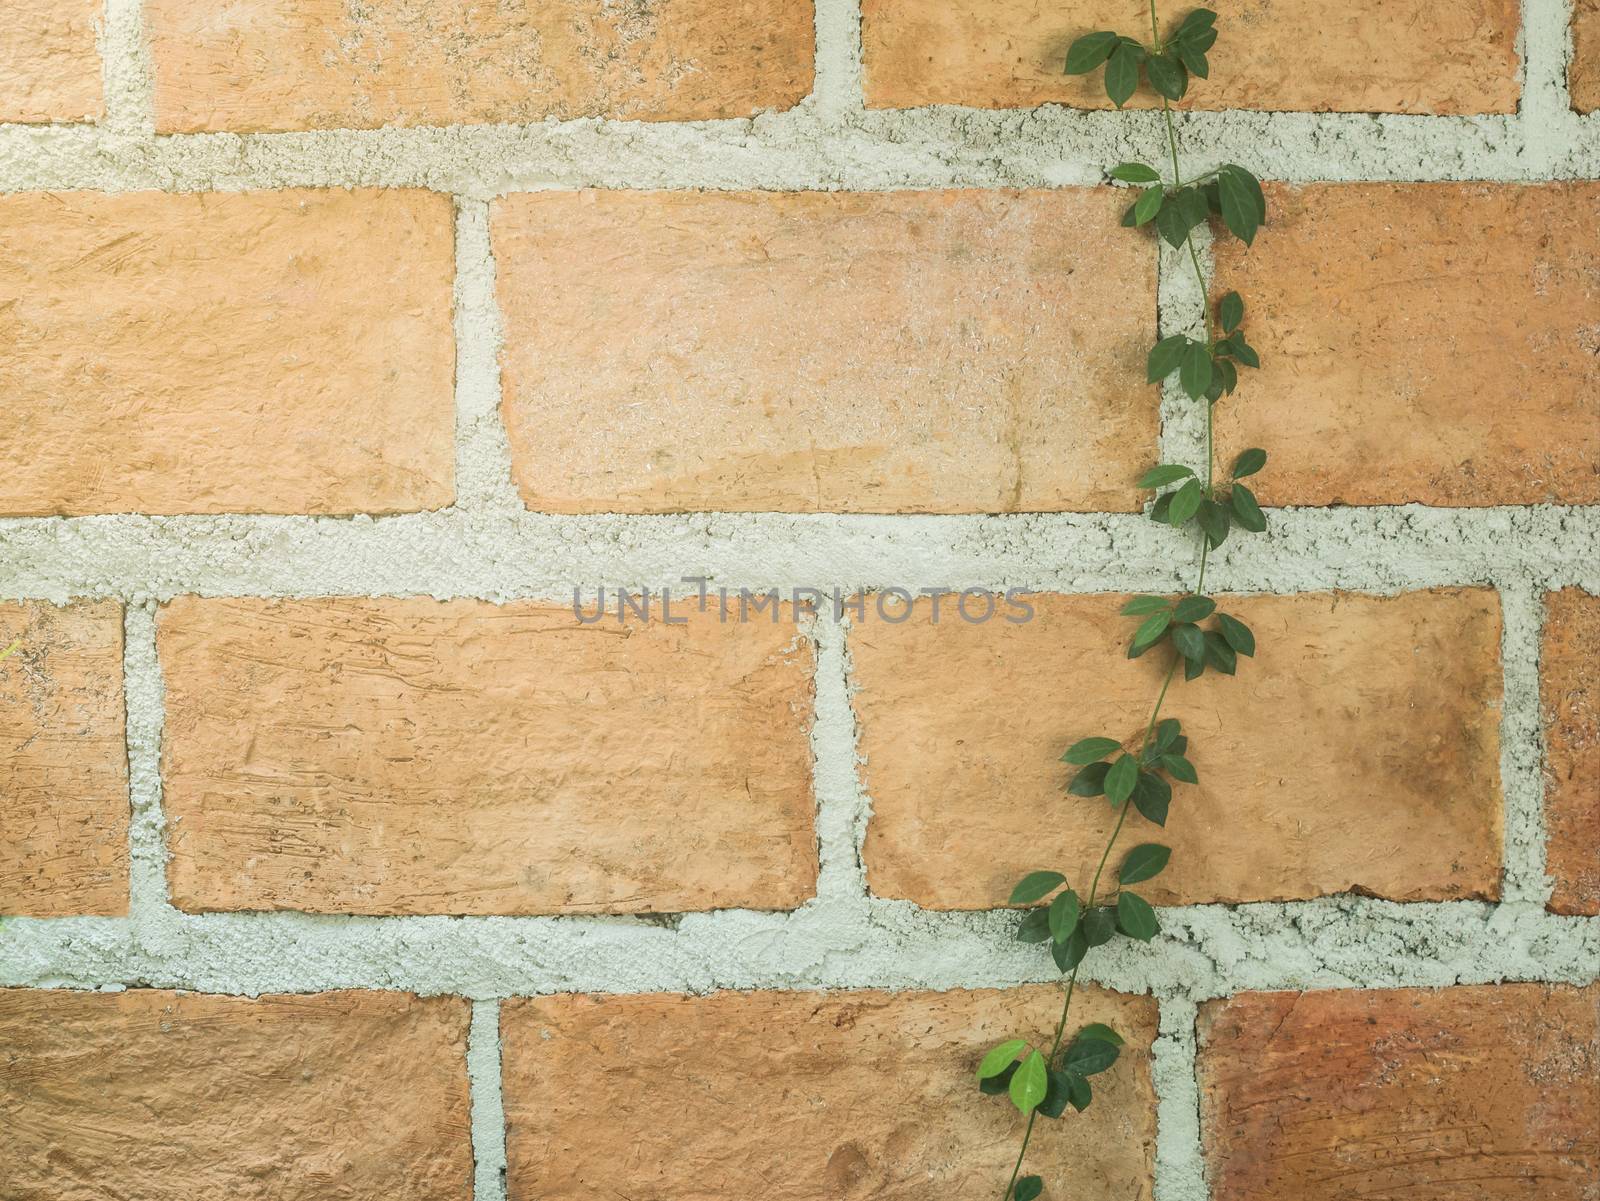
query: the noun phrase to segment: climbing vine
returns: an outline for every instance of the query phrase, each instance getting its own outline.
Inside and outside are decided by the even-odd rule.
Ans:
[[[1122,614],[1138,620],[1126,652],[1131,660],[1156,651],[1170,659],[1147,721],[1131,739],[1089,736],[1071,745],[1061,758],[1077,769],[1066,789],[1074,797],[1104,797],[1118,816],[1086,893],[1082,898],[1054,869],[1029,872],[1010,893],[1009,904],[1028,907],[1015,932],[1019,942],[1046,945],[1065,982],[1061,1015],[1048,1048],[1010,1038],[984,1055],[976,1075],[984,1094],[1005,1094],[1027,1121],[1002,1201],[1034,1201],[1045,1189],[1041,1175],[1020,1175],[1036,1122],[1088,1108],[1094,1096],[1090,1078],[1114,1065],[1124,1040],[1106,1024],[1088,1024],[1066,1039],[1076,979],[1087,953],[1119,936],[1147,943],[1160,931],[1156,912],[1132,887],[1164,871],[1172,850],[1154,841],[1134,845],[1119,862],[1115,886],[1102,896],[1101,881],[1131,811],[1158,827],[1165,826],[1174,785],[1198,783],[1181,722],[1161,712],[1180,665],[1187,681],[1211,671],[1233,676],[1240,658],[1255,654],[1253,632],[1204,593],[1207,561],[1234,528],[1258,534],[1267,522],[1245,479],[1265,466],[1266,452],[1252,448],[1237,456],[1225,485],[1214,478],[1213,405],[1238,387],[1240,369],[1260,366],[1244,334],[1244,301],[1232,290],[1206,309],[1204,338],[1175,335],[1158,340],[1147,356],[1147,381],[1158,384],[1176,373],[1180,389],[1205,409],[1205,461],[1200,470],[1181,464],[1156,464],[1139,479],[1139,488],[1158,491],[1150,519],[1199,536],[1194,591],[1179,597],[1136,596],[1123,605]],[[1170,104],[1184,96],[1192,78],[1208,78],[1207,52],[1216,41],[1215,12],[1195,9],[1164,39],[1153,0],[1149,42],[1105,30],[1087,34],[1070,45],[1065,72],[1082,75],[1103,68],[1106,94],[1121,109],[1144,79],[1161,99],[1171,176],[1144,162],[1121,163],[1109,172],[1111,179],[1142,188],[1121,219],[1125,227],[1151,226],[1175,249],[1185,247],[1203,295],[1208,287],[1193,232],[1214,218],[1249,246],[1267,217],[1262,189],[1252,173],[1231,163],[1185,180]]]

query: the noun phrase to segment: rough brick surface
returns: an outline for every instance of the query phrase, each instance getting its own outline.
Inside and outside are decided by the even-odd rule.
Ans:
[[[448,196],[408,191],[284,191],[222,194],[25,193],[0,198],[0,303],[6,314],[6,354],[0,365],[7,415],[0,438],[8,468],[0,480],[0,514],[288,512],[325,513],[382,512],[443,506],[453,499],[452,209]]]
[[[1501,687],[1499,602],[1488,589],[1442,589],[1387,598],[1345,594],[1223,598],[1222,607],[1253,627],[1260,647],[1232,679],[1215,675],[1173,686],[1165,712],[1184,721],[1201,784],[1177,787],[1165,835],[1136,816],[1126,846],[1154,839],[1175,848],[1170,868],[1140,890],[1158,903],[1295,899],[1353,889],[1405,900],[1497,895],[1501,844],[1498,729]],[[1166,667],[1161,653],[1125,660],[1132,622],[1117,615],[1121,597],[1041,595],[1033,622],[968,624],[947,609],[935,625],[925,600],[906,624],[865,623],[850,634],[864,779],[873,807],[864,854],[873,893],[942,908],[993,908],[1024,871],[1052,865],[1085,891],[1114,820],[1105,799],[1065,796],[1072,769],[1057,760],[1069,744],[1089,735],[1131,738],[1143,728]]]
[[[158,646],[167,687],[163,775],[175,903],[187,909],[286,909],[378,913],[485,913],[682,911],[727,907],[790,908],[813,894],[816,870],[809,740],[811,652],[789,623],[718,623],[716,609],[685,623],[579,625],[570,609],[463,601],[349,599],[296,602],[179,598],[158,615]]]
[[[55,916],[79,914],[119,915],[127,912],[129,805],[122,680],[122,614],[115,602],[86,603],[63,608],[40,602],[0,605],[0,650],[21,639],[19,650],[0,664],[0,857],[0,914]]]
[[[510,1197],[514,1201],[578,1199],[604,1192],[639,1198],[755,1197],[776,1201],[907,1201],[931,1197],[981,1197],[1003,1185],[1016,1151],[1020,1122],[1004,1097],[980,1097],[971,1076],[986,1048],[1014,1035],[1048,1043],[1061,1006],[1058,988],[1033,987],[1007,991],[717,993],[710,996],[553,996],[510,1001],[502,1008]],[[1040,1120],[1030,1150],[1036,1170],[1049,1172],[1053,1196],[1149,1198],[1154,1144],[1154,1105],[1147,1055],[1157,1027],[1155,1001],[1080,988],[1073,1022],[1107,1021],[1128,1039],[1124,1055],[1108,1073],[1093,1077],[1097,1103],[1062,1122]]]
[[[1360,0],[1334,9],[1319,0],[1255,0],[1245,5],[1220,5],[1219,39],[1211,54],[1211,79],[1196,82],[1184,105],[1210,109],[1430,113],[1515,112],[1519,95],[1517,39],[1521,21],[1516,0]],[[1099,71],[1078,78],[1062,74],[1067,48],[1076,37],[1093,30],[1110,29],[1150,41],[1149,8],[1138,0],[1086,0],[1067,6],[1042,5],[1033,0],[863,0],[863,38],[867,104],[872,108],[954,104],[988,108],[1031,107],[1049,102],[1096,108],[1109,108]],[[1159,99],[1142,90],[1134,105],[1158,105]],[[1169,12],[1169,27],[1184,14]]]
[[[1508,984],[1444,989],[1245,994],[1202,1006],[1199,1022],[1202,1125],[1214,1201],[1363,1201],[1374,1198],[1498,1201],[1596,1201],[1600,1187],[1600,988]]]
[[[506,323],[505,406],[517,480],[531,508],[560,511],[740,510],[909,512],[1126,509],[1137,500],[1127,483],[1154,453],[1157,407],[1140,369],[1155,323],[1154,256],[1116,226],[1123,200],[1108,190],[1064,189],[1031,192],[713,193],[544,192],[507,198],[495,208],[494,237]]]
[[[625,119],[688,120],[750,116],[762,110],[791,108],[812,90],[814,38],[811,0],[543,0],[539,3],[439,4],[424,0],[358,6],[342,0],[236,0],[220,8],[209,0],[151,0],[146,6],[154,63],[157,127],[166,132],[280,130],[526,121],[597,116]]]
[[[1600,207],[1600,183],[1532,185],[1442,184],[1343,184],[1271,189],[1271,225],[1248,252],[1230,237],[1218,241],[1216,285],[1245,296],[1247,328],[1264,361],[1233,400],[1217,407],[1225,455],[1248,444],[1268,447],[1273,459],[1258,480],[1263,503],[1484,505],[1600,502],[1600,278],[1594,270],[1600,232],[1591,215]]]
[[[1573,56],[1568,68],[1568,79],[1572,106],[1582,112],[1592,112],[1600,108],[1600,0],[1576,0],[1572,18]]]
[[[1541,689],[1547,757],[1545,808],[1548,871],[1555,883],[1551,907],[1561,913],[1600,914],[1600,598],[1577,589],[1566,589],[1548,596],[1541,659]]]
[[[0,24],[0,122],[71,122],[95,119],[103,114],[101,68],[94,27],[102,16],[103,0],[8,0]]]
[[[254,999],[139,990],[118,993],[0,990],[0,1124],[0,1174],[8,1201],[100,1201],[111,1197],[174,1201],[210,1197],[257,1201],[367,1201],[379,1197],[426,1201],[470,1201],[472,1168],[465,1048],[470,1006],[460,998],[421,999],[402,993],[344,992]]]

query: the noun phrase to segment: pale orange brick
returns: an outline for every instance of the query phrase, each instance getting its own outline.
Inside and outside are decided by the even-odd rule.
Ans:
[[[93,120],[103,116],[101,64],[96,42],[96,24],[102,19],[103,0],[8,0],[0,24],[0,122],[46,123]]]
[[[1572,24],[1573,54],[1567,73],[1572,107],[1581,112],[1592,112],[1600,108],[1600,0],[1575,0]]]
[[[1140,890],[1158,904],[1296,899],[1353,890],[1404,900],[1497,896],[1501,854],[1499,605],[1490,589],[1445,589],[1385,597],[1335,593],[1219,598],[1258,636],[1257,656],[1239,659],[1238,676],[1174,682],[1162,713],[1183,721],[1200,785],[1177,785],[1165,831],[1134,814],[1120,839],[1123,850],[1149,840],[1173,847],[1171,867]],[[1166,651],[1125,659],[1134,622],[1117,614],[1123,597],[1037,595],[1032,621],[969,623],[946,607],[935,624],[926,599],[904,625],[865,621],[850,634],[864,783],[873,807],[864,852],[872,892],[937,908],[987,909],[1004,902],[1014,882],[1028,869],[1057,868],[1082,892],[1088,888],[1116,816],[1104,798],[1079,798],[1063,791],[1076,770],[1058,761],[1066,747],[1089,735],[1131,738],[1143,730],[1166,670]]]
[[[1060,988],[1032,987],[1004,991],[715,993],[709,996],[552,996],[509,1001],[501,1008],[510,1201],[572,1201],[601,1194],[640,1198],[762,1197],[768,1201],[896,1200],[1000,1196],[1015,1157],[1023,1123],[1006,1098],[980,1095],[973,1072],[989,1047],[1010,1037],[1027,1037],[1047,1049],[1060,1009]],[[1075,992],[1071,1029],[1092,1021],[1108,1022],[1128,1040],[1123,1055],[1109,1072],[1091,1077],[1096,1096],[1087,1112],[1037,1122],[1030,1147],[1028,1169],[1046,1176],[1048,1197],[1149,1198],[1152,1185],[1155,1111],[1148,1056],[1156,1031],[1156,1002],[1082,987]]]
[[[810,774],[811,651],[788,622],[719,623],[716,607],[640,622],[579,625],[570,607],[415,599],[221,600],[179,598],[158,616],[158,647],[167,688],[163,775],[175,904],[190,910],[287,909],[355,913],[499,913],[684,911],[727,907],[792,908],[813,894],[817,867]]]
[[[1600,503],[1600,276],[1593,267],[1600,250],[1600,183],[1504,185],[1439,183],[1330,185],[1270,189],[1270,225],[1247,252],[1231,237],[1218,241],[1216,287],[1239,290],[1247,303],[1246,328],[1264,363],[1260,372],[1246,372],[1239,394],[1217,406],[1223,459],[1245,446],[1264,446],[1272,456],[1256,490],[1264,504],[1483,504]]]
[[[1195,79],[1181,107],[1442,114],[1516,111],[1520,91],[1517,46],[1521,15],[1516,0],[1356,0],[1335,8],[1320,0],[1249,0],[1211,5],[1219,14],[1209,80]],[[1139,0],[1081,0],[1069,5],[1038,4],[1036,0],[863,0],[863,42],[867,105],[872,108],[951,104],[990,108],[1029,107],[1050,103],[1109,109],[1101,69],[1083,77],[1062,74],[1068,48],[1078,36],[1108,28],[1148,43],[1152,38],[1149,6]],[[1162,8],[1163,32],[1175,27],[1191,6]],[[1159,106],[1159,96],[1142,86],[1132,107]]]
[[[121,608],[116,602],[82,603],[60,608],[41,602],[0,604],[0,651],[19,640],[17,651],[0,663],[0,914],[43,916],[118,915],[127,913],[129,804],[122,675],[123,630]]]
[[[1546,749],[1545,818],[1548,833],[1547,864],[1555,886],[1550,908],[1561,913],[1600,915],[1600,598],[1573,587],[1547,596],[1540,675]]]
[[[1154,257],[1116,224],[1124,201],[1107,188],[1050,191],[845,193],[545,192],[515,196],[496,205],[493,230],[506,323],[505,409],[517,482],[530,507],[559,512],[723,510],[931,512],[1128,509],[1138,502],[1128,483],[1154,454],[1158,404],[1141,371],[1155,321]]]
[[[147,0],[146,9],[154,67],[157,128],[163,132],[238,131],[518,122],[585,117],[650,120],[694,120],[752,116],[762,110],[792,108],[812,90],[815,35],[812,0],[541,0],[537,3],[440,3],[412,0],[360,6],[343,0],[233,0],[220,7],[211,0]]]
[[[1600,1190],[1600,987],[1507,984],[1476,987],[1297,993],[1249,993],[1202,1006],[1198,1023],[1202,1121],[1208,1176],[1214,1201],[1364,1201],[1381,1198],[1493,1201],[1594,1201]]]
[[[0,306],[6,313],[5,353],[0,358],[0,389],[8,405],[0,442],[7,468],[0,480],[0,514],[217,513],[319,513],[391,512],[444,506],[453,500],[452,208],[445,195],[404,191],[286,191],[221,194],[26,193],[0,198]]]
[[[349,992],[245,998],[140,990],[112,994],[47,990],[0,990],[0,1046],[5,1047],[0,1082],[0,1175],[8,1201],[102,1201],[111,1197],[158,1201],[211,1197],[250,1201],[361,1201],[402,1197],[410,1201],[471,1201],[473,1163],[465,1053],[470,1006],[459,998],[422,999],[402,993]]]

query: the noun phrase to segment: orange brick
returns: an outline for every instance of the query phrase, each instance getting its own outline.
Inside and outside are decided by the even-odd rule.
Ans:
[[[1255,630],[1259,650],[1232,679],[1214,674],[1172,686],[1163,713],[1183,721],[1200,785],[1177,785],[1165,831],[1134,815],[1122,837],[1124,849],[1149,840],[1173,847],[1171,867],[1140,890],[1158,904],[1296,899],[1353,890],[1404,900],[1497,896],[1501,855],[1499,606],[1495,592],[1479,589],[1444,589],[1386,598],[1337,593],[1222,598],[1222,607]],[[1115,818],[1106,800],[1064,794],[1074,769],[1058,761],[1066,747],[1087,736],[1133,737],[1143,729],[1166,669],[1166,651],[1125,659],[1133,622],[1118,615],[1121,597],[1039,595],[1030,622],[971,624],[946,608],[936,625],[925,600],[904,625],[868,621],[850,634],[864,782],[873,806],[864,852],[872,892],[937,908],[992,908],[1027,869],[1057,868],[1085,893]]]
[[[504,369],[505,407],[517,481],[529,506],[556,512],[726,510],[925,512],[1130,509],[1138,500],[1129,483],[1154,454],[1158,404],[1141,371],[1155,323],[1154,257],[1116,224],[1123,200],[1109,189],[1056,191],[831,193],[545,192],[514,196],[497,205],[493,225],[507,335]]]
[[[317,513],[389,512],[443,506],[453,499],[452,209],[448,196],[406,191],[289,191],[221,194],[29,193],[0,197],[0,306],[6,310],[7,350],[0,372],[8,412],[0,436],[8,468],[0,480],[0,513],[11,515],[228,512]]]
[[[0,121],[29,123],[74,122],[97,119],[103,115],[101,64],[96,42],[96,25],[102,18],[103,0],[8,0],[0,28]]]
[[[1358,0],[1333,10],[1320,0],[1255,0],[1248,4],[1221,6],[1209,80],[1195,80],[1184,107],[1441,114],[1516,111],[1519,95],[1519,7],[1515,0]],[[1100,71],[1077,77],[1062,74],[1067,50],[1077,36],[1108,28],[1150,42],[1150,8],[1139,0],[1080,0],[1068,6],[1041,5],[1034,0],[863,0],[863,43],[868,107],[956,104],[987,108],[1030,107],[1052,102],[1090,108],[1109,108]],[[1187,8],[1164,8],[1163,29],[1174,27]],[[1134,106],[1159,106],[1159,98],[1143,87]]]
[[[127,913],[129,804],[122,678],[123,633],[121,607],[114,602],[83,603],[63,608],[34,602],[0,604],[0,650],[20,639],[18,650],[0,664],[0,797],[4,798],[4,817],[0,821],[0,913],[41,916],[116,915]]]
[[[172,824],[170,882],[176,904],[191,910],[290,909],[353,913],[499,913],[684,911],[727,907],[792,908],[813,894],[817,868],[808,746],[812,654],[790,623],[718,623],[716,608],[677,624],[578,624],[570,608],[463,601],[336,599],[294,602],[181,598],[160,611],[157,640],[166,682],[163,797]]]
[[[998,1196],[1009,1174],[1023,1123],[1005,1097],[980,1096],[972,1075],[985,1050],[1011,1036],[1048,1044],[1061,1006],[1059,988],[1032,987],[999,992],[724,992],[706,996],[552,996],[509,1001],[502,1009],[510,1201],[585,1199],[600,1193],[640,1198],[761,1197],[769,1201],[818,1201],[870,1197],[877,1201]],[[1155,1135],[1148,1052],[1156,1031],[1155,1001],[1079,988],[1072,1023],[1109,1022],[1128,1040],[1123,1056],[1109,1072],[1091,1078],[1097,1098],[1086,1112],[1037,1123],[1029,1155],[1030,1166],[1047,1177],[1047,1196],[1149,1198]]]
[[[1548,834],[1548,869],[1556,884],[1550,907],[1560,913],[1600,915],[1600,598],[1574,588],[1548,595],[1541,658],[1541,689],[1546,747],[1545,817]]]
[[[619,119],[690,120],[738,117],[795,106],[812,88],[815,37],[812,0],[647,0],[622,4],[604,0],[542,0],[538,3],[433,4],[425,0],[359,6],[343,0],[235,0],[220,8],[209,0],[148,0],[146,7],[154,66],[157,128],[162,132],[254,131],[539,121],[548,118],[606,117]]]
[[[1574,50],[1568,71],[1568,78],[1572,107],[1581,112],[1592,112],[1600,108],[1600,0],[1575,0],[1572,28]]]
[[[470,1201],[473,1165],[465,1052],[470,1007],[460,998],[421,999],[401,993],[349,992],[245,998],[140,990],[112,994],[46,990],[0,990],[0,1044],[7,1050],[0,1078],[0,1114],[7,1134],[0,1142],[0,1174],[8,1201],[102,1201],[113,1196],[158,1201],[211,1197],[253,1201],[361,1201],[402,1196],[413,1201]]]
[[[1272,457],[1256,491],[1265,504],[1481,504],[1600,503],[1600,327],[1595,323],[1600,287],[1593,265],[1600,252],[1600,229],[1589,217],[1600,204],[1600,184],[1499,185],[1447,183],[1330,185],[1271,189],[1271,225],[1248,253],[1231,237],[1218,242],[1216,286],[1240,290],[1247,304],[1246,327],[1264,363],[1217,412],[1224,457],[1247,445],[1265,446]]]
[[[1214,1201],[1355,1201],[1368,1198],[1472,1198],[1476,1201],[1593,1201],[1600,1178],[1600,988],[1508,984],[1458,988],[1246,994],[1202,1006],[1198,1024],[1202,1119],[1208,1174]]]

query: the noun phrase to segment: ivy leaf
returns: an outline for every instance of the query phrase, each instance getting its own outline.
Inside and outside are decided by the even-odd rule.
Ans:
[[[1172,247],[1177,248],[1183,245],[1190,227],[1186,222],[1182,207],[1175,201],[1165,204],[1156,215],[1156,226],[1159,233]]]
[[[1237,388],[1238,376],[1237,370],[1231,360],[1225,359],[1218,359],[1215,363],[1223,389],[1230,395]]]
[[[1092,737],[1083,739],[1069,747],[1062,757],[1063,762],[1075,765],[1086,765],[1102,759],[1107,755],[1120,748],[1120,743],[1105,737]]]
[[[1198,659],[1184,659],[1184,677],[1187,682],[1199,678],[1205,671],[1205,661],[1202,657]]]
[[[1012,905],[1029,904],[1039,900],[1065,882],[1065,876],[1056,871],[1034,871],[1023,877],[1013,889],[1008,903]]]
[[[1150,616],[1139,626],[1134,636],[1134,645],[1140,647],[1149,646],[1158,640],[1166,630],[1173,617],[1172,611],[1161,611]]]
[[[1164,751],[1172,746],[1181,733],[1181,724],[1178,718],[1166,718],[1157,723],[1155,734],[1155,744],[1157,748]]]
[[[1054,898],[1048,910],[1048,924],[1052,939],[1057,944],[1065,942],[1077,926],[1079,919],[1079,900],[1075,892],[1069,889]]]
[[[1063,1057],[1063,1066],[1066,1070],[1085,1076],[1096,1074],[1109,1069],[1119,1057],[1120,1049],[1116,1043],[1098,1038],[1086,1038],[1080,1034],[1069,1046]]]
[[[1207,497],[1203,499],[1197,513],[1197,521],[1204,532],[1210,546],[1214,549],[1221,546],[1225,542],[1231,527],[1231,519],[1228,510]],[[1219,361],[1218,366],[1219,370],[1227,367],[1226,361]]]
[[[1158,497],[1152,506],[1149,515],[1150,520],[1164,524],[1169,524],[1170,507],[1173,494],[1167,493]]]
[[[1197,784],[1198,780],[1196,772],[1191,762],[1181,754],[1174,752],[1170,752],[1162,755],[1160,762],[1162,767],[1175,779],[1188,784]]]
[[[1092,1091],[1089,1082],[1083,1077],[1075,1073],[1064,1073],[1069,1088],[1068,1099],[1076,1111],[1081,1112],[1088,1108],[1092,1099]]]
[[[1233,650],[1219,633],[1210,630],[1204,635],[1207,662],[1222,673],[1231,676],[1236,673],[1236,658]]]
[[[1169,808],[1171,796],[1171,786],[1156,773],[1142,773],[1133,797],[1133,803],[1143,817],[1159,826],[1164,826]]]
[[[1184,597],[1177,602],[1172,614],[1174,619],[1181,622],[1198,622],[1210,616],[1216,610],[1216,602],[1208,597],[1197,595],[1190,595]]]
[[[1143,163],[1137,162],[1125,162],[1118,165],[1110,170],[1109,174],[1111,178],[1121,182],[1136,184],[1157,183],[1161,182],[1161,176],[1155,169]]]
[[[1061,973],[1069,972],[1079,965],[1086,954],[1089,946],[1080,924],[1079,928],[1075,930],[1062,943],[1052,943],[1052,957]]]
[[[1144,55],[1143,50],[1125,40],[1120,39],[1107,62],[1104,81],[1107,95],[1119,109],[1132,97],[1137,85],[1139,64]]]
[[[1209,211],[1205,197],[1199,189],[1191,186],[1179,190],[1175,196],[1178,207],[1188,227],[1192,228],[1208,219]]]
[[[1145,64],[1147,75],[1153,88],[1161,95],[1171,100],[1178,100],[1183,97],[1187,86],[1187,73],[1179,60],[1166,52],[1149,56]]]
[[[1218,614],[1218,622],[1222,636],[1236,653],[1248,657],[1254,657],[1256,643],[1252,633],[1248,626],[1227,614]]]
[[[1101,796],[1105,794],[1105,781],[1111,765],[1104,762],[1088,764],[1071,781],[1068,788],[1068,794],[1085,797]]]
[[[1189,623],[1181,623],[1172,627],[1172,640],[1175,646],[1183,657],[1190,660],[1201,659],[1204,655],[1204,636],[1197,626]]]
[[[1243,484],[1235,484],[1231,498],[1231,506],[1239,525],[1247,531],[1258,533],[1266,530],[1267,522],[1252,491]]]
[[[1166,867],[1171,853],[1170,848],[1159,844],[1146,843],[1134,847],[1125,858],[1119,872],[1119,883],[1126,885],[1141,882],[1157,875]]]
[[[1157,218],[1162,211],[1165,198],[1164,189],[1157,185],[1144,190],[1134,205],[1134,225],[1142,226]]]
[[[1189,12],[1173,35],[1171,40],[1189,40],[1204,33],[1213,27],[1217,18],[1216,12],[1205,8],[1198,8]]]
[[[1016,941],[1026,944],[1035,944],[1046,941],[1049,937],[1048,914],[1046,909],[1039,908],[1031,910],[1024,915],[1019,924],[1014,937]]]
[[[1115,933],[1115,917],[1109,908],[1099,907],[1086,912],[1082,917],[1080,929],[1090,947],[1100,946],[1109,941]]]
[[[1210,385],[1213,372],[1211,352],[1204,343],[1192,342],[1184,349],[1179,368],[1180,385],[1191,399],[1200,399]]]
[[[980,1091],[984,1094],[991,1096],[1003,1094],[1007,1092],[1011,1078],[1019,1064],[1014,1061],[1007,1065],[1005,1069],[997,1075],[979,1080]]]
[[[1231,344],[1231,352],[1234,358],[1248,367],[1256,370],[1260,365],[1259,357],[1256,352],[1246,341],[1243,332],[1239,331],[1233,334],[1229,340]]]
[[[1164,609],[1170,608],[1170,603],[1164,598],[1146,595],[1132,597],[1122,606],[1121,613],[1128,616],[1141,616]]]
[[[1035,1049],[1027,1056],[1011,1079],[1008,1091],[1012,1102],[1021,1113],[1026,1114],[1033,1110],[1044,1098],[1048,1085],[1047,1070],[1044,1057]]]
[[[1222,297],[1219,307],[1220,321],[1225,332],[1230,334],[1238,328],[1242,321],[1244,313],[1244,304],[1239,294],[1235,291],[1230,291]]]
[[[981,1080],[998,1075],[1013,1064],[1018,1053],[1028,1045],[1024,1039],[1011,1039],[997,1044],[985,1055],[977,1070],[977,1078]]]
[[[1195,515],[1202,497],[1202,487],[1198,479],[1191,479],[1174,493],[1169,506],[1168,519],[1172,526],[1180,527],[1186,523]]]
[[[1137,782],[1139,774],[1136,760],[1131,754],[1123,753],[1109,769],[1105,781],[1105,793],[1113,805],[1120,805],[1127,800],[1132,793]]]
[[[1173,335],[1159,340],[1147,356],[1147,383],[1159,383],[1179,367],[1183,355],[1190,342],[1189,338],[1183,335]]]
[[[1122,892],[1119,896],[1117,906],[1117,924],[1124,934],[1139,941],[1149,942],[1159,930],[1159,923],[1153,908],[1141,897],[1131,892]]]
[[[1249,448],[1240,453],[1233,465],[1231,473],[1233,480],[1245,478],[1258,472],[1263,468],[1267,460],[1267,455],[1265,451],[1259,448]]]
[[[1069,1100],[1069,1090],[1064,1073],[1051,1067],[1048,1071],[1048,1083],[1046,1096],[1037,1109],[1040,1115],[1054,1119],[1062,1117]]]
[[[1247,184],[1242,177],[1245,173],[1243,169],[1229,165],[1220,169],[1217,175],[1223,219],[1228,229],[1248,245],[1252,244],[1260,222],[1259,210]]]
[[[1033,1201],[1040,1196],[1043,1187],[1041,1178],[1037,1175],[1028,1175],[1018,1179],[1012,1191],[1013,1201]]]
[[[1203,49],[1197,43],[1185,41],[1174,43],[1173,48],[1181,61],[1190,74],[1202,79],[1209,78],[1209,64]]]
[[[1150,469],[1141,476],[1136,485],[1141,488],[1158,488],[1193,476],[1194,472],[1189,467],[1176,464],[1162,464]]]
[[[1109,1026],[1102,1023],[1092,1023],[1080,1029],[1076,1038],[1081,1039],[1094,1039],[1111,1043],[1119,1047],[1124,1045],[1125,1040]]]
[[[1099,31],[1082,36],[1073,42],[1067,53],[1065,67],[1065,74],[1085,74],[1106,61],[1118,44],[1120,35],[1109,31]]]

